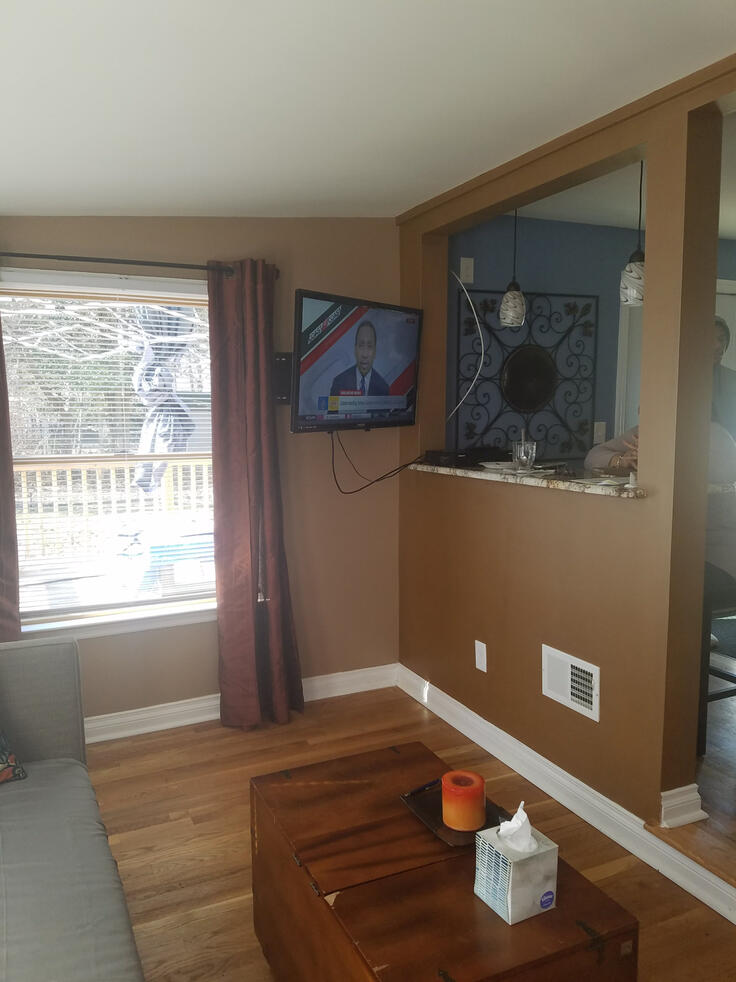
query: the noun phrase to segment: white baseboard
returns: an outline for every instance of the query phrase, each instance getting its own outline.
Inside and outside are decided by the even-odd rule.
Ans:
[[[667,791],[661,793],[661,826],[667,828],[674,828],[708,818],[707,814],[702,808],[701,798],[696,783]]]
[[[397,685],[397,674],[399,667],[398,662],[384,665],[318,676],[303,679],[303,689],[305,702],[341,695],[373,690]]]
[[[85,739],[88,744],[183,726],[219,718],[219,705],[220,699],[219,693],[175,702],[151,706],[127,711],[85,718]]]
[[[183,726],[219,718],[219,693],[200,697],[121,712],[85,718],[85,739],[88,744]],[[304,700],[308,702],[329,697],[396,686],[398,663],[368,668],[312,677],[303,679]]]
[[[399,664],[397,679],[400,688],[488,752],[499,759],[630,852],[732,922],[736,923],[736,889],[668,845],[647,831],[642,820],[594,790],[469,709],[404,666]]]

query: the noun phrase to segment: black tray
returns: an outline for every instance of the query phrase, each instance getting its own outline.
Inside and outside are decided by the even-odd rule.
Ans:
[[[442,799],[441,786],[439,782],[434,786],[401,794],[400,798],[407,806],[433,833],[450,846],[462,846],[474,843],[476,831],[461,831],[453,829],[444,824],[442,820]],[[486,819],[481,829],[496,827],[503,821],[511,818],[511,814],[486,798]]]

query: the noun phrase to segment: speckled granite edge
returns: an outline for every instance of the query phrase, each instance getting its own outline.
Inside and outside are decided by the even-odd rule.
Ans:
[[[537,476],[516,473],[446,467],[423,464],[413,464],[409,469],[432,473],[490,481],[590,494],[594,494],[628,499],[643,498],[647,496],[646,490],[640,487],[630,488],[623,485],[604,485],[588,483],[582,481],[549,476]]]

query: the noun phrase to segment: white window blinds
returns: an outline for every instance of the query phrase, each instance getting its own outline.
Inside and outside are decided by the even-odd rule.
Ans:
[[[209,348],[206,305],[46,296],[0,296],[9,396],[19,550],[21,615],[26,622],[139,605],[146,606],[213,596],[214,587]]]

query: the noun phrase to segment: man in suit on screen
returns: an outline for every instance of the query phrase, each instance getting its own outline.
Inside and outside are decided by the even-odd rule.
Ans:
[[[368,320],[363,320],[358,326],[355,337],[355,365],[334,377],[329,395],[338,396],[343,392],[356,393],[369,396],[389,396],[389,385],[373,367],[376,352],[377,340],[375,326]]]

